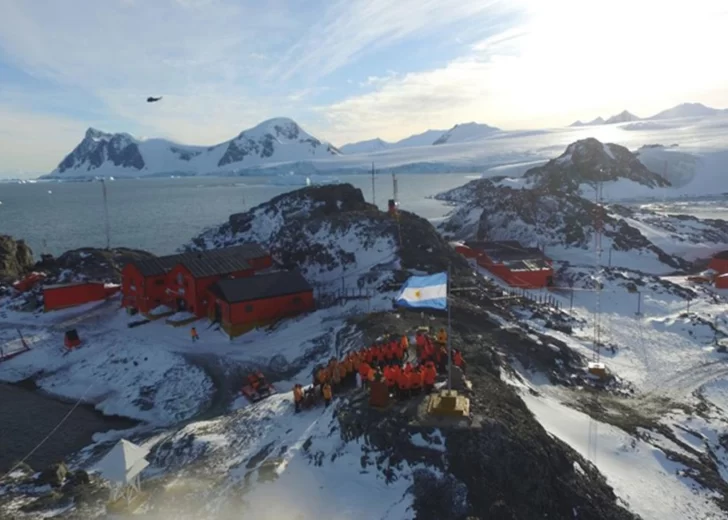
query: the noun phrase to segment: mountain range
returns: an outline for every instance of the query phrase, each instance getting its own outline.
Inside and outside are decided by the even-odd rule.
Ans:
[[[700,103],[684,103],[660,112],[650,117],[642,118],[633,114],[626,110],[605,120],[601,117],[585,123],[579,120],[568,126],[573,127],[578,127],[599,125],[620,123],[644,120],[648,121],[692,117],[702,117],[715,115],[723,113],[728,113],[728,109],[715,109],[704,105]]]
[[[305,131],[293,120],[286,118],[274,118],[263,122],[252,128],[244,131],[231,140],[209,147],[181,145],[162,139],[139,140],[126,133],[109,134],[93,128],[89,128],[80,144],[67,156],[50,175],[54,176],[95,175],[115,175],[127,173],[146,175],[162,172],[195,173],[234,171],[243,168],[254,168],[265,164],[292,162],[315,158],[339,156],[341,152],[331,144],[319,140]]]
[[[109,133],[89,127],[81,141],[46,178],[72,179],[115,176],[124,177],[211,175],[270,175],[295,173],[309,175],[331,172],[367,173],[373,163],[392,172],[475,172],[524,160],[535,163],[548,159],[547,147],[522,153],[504,150],[504,139],[516,139],[540,134],[559,133],[557,129],[533,131],[503,131],[495,127],[475,122],[458,124],[447,130],[428,130],[393,143],[378,138],[337,147],[308,133],[292,119],[281,117],[265,121],[252,128],[245,130],[232,139],[213,146],[183,145],[159,138],[139,139],[125,133]],[[682,104],[659,113],[648,119],[662,119],[709,116],[728,112],[696,104]],[[625,111],[606,120],[600,118],[585,124],[578,122],[571,126],[599,125],[640,120],[635,114]],[[512,141],[516,149],[523,144]]]

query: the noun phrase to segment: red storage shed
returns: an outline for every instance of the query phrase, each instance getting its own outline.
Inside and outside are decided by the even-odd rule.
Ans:
[[[48,285],[43,288],[44,302],[44,308],[45,312],[66,308],[91,302],[104,300],[109,294],[103,282],[81,282],[55,285]]]
[[[719,275],[715,277],[715,287],[719,289],[728,289],[728,273],[720,275]]]
[[[708,268],[713,270],[720,274],[728,273],[728,250],[714,254],[708,266]]]
[[[242,278],[220,280],[211,286],[209,290],[210,297],[209,312],[210,319],[221,323],[222,328],[233,338],[258,326],[274,322],[284,317],[288,317],[314,310],[315,306],[312,287],[298,271],[281,271]]]

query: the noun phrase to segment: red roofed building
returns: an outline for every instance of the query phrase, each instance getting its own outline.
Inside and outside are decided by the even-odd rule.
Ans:
[[[298,271],[279,271],[242,278],[232,279],[222,279],[213,284],[209,289],[210,300],[209,305],[209,316],[211,320],[219,322],[230,337],[235,337],[256,327],[274,322],[283,318],[293,316],[314,310],[315,306],[312,287]]]
[[[728,273],[728,250],[714,254],[707,268],[713,270],[720,274]]]
[[[512,286],[529,289],[547,287],[553,285],[553,275],[552,260],[544,255],[540,249],[522,246],[518,241],[466,241],[455,246],[455,250],[469,258],[474,258],[478,265],[486,269]]]
[[[122,281],[123,305],[147,314],[153,309],[161,305],[166,305],[174,309],[187,310],[199,316],[206,315],[208,304],[206,294],[208,287],[221,278],[250,276],[257,270],[266,269],[272,265],[272,259],[269,253],[257,244],[244,244],[226,248],[164,256],[131,262],[122,269]]]

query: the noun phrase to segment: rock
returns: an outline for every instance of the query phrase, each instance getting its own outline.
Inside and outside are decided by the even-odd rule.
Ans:
[[[48,493],[25,505],[20,508],[23,512],[31,513],[32,512],[39,512],[58,508],[63,506],[70,500],[60,492],[55,490],[53,490]]]
[[[62,462],[51,465],[41,472],[37,480],[40,485],[47,484],[56,487],[62,486],[69,472],[68,467]]]
[[[67,485],[72,486],[86,485],[90,483],[90,478],[87,472],[83,470],[77,470],[69,475]]]
[[[13,282],[30,271],[34,263],[32,249],[22,240],[16,240],[12,237],[8,235],[0,235],[0,281]]]
[[[49,278],[55,283],[62,283],[74,281],[87,280],[103,281],[113,283],[121,283],[121,271],[126,263],[136,260],[151,258],[155,256],[147,251],[124,248],[113,248],[109,250],[94,248],[81,248],[75,250],[71,250],[64,253],[57,258],[45,258],[35,266],[35,270],[41,270],[49,273]]]

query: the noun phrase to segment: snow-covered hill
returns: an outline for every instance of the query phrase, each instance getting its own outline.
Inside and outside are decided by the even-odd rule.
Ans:
[[[600,116],[590,121],[585,123],[579,120],[576,121],[570,125],[568,126],[573,127],[577,127],[590,126],[601,125],[605,124],[605,120]]]
[[[450,201],[460,205],[440,226],[442,231],[455,238],[468,239],[511,240],[546,247],[553,259],[592,263],[595,254],[591,251],[597,207],[594,201],[596,180],[602,181],[605,195],[640,190],[668,189],[669,182],[645,167],[636,156],[621,146],[601,143],[593,138],[570,144],[565,153],[545,165],[528,170],[522,178],[498,177],[474,180],[463,186],[438,195],[437,199]],[[721,221],[698,220],[693,217],[662,217],[646,210],[641,211],[615,205],[606,208],[603,218],[604,229],[603,249],[612,250],[610,256],[612,264],[628,267],[638,266],[642,271],[660,273],[687,268],[691,259],[708,256],[728,240],[728,225]]]
[[[471,122],[456,125],[445,133],[431,144],[436,145],[470,142],[477,141],[489,136],[500,130],[485,124]]]
[[[620,113],[616,115],[609,117],[603,124],[611,124],[628,122],[637,121],[641,119],[641,118],[633,114],[626,110],[625,110]]]
[[[347,144],[338,149],[345,154],[357,154],[378,152],[387,149],[396,149],[431,145],[443,135],[447,131],[443,130],[428,130],[422,133],[413,135],[396,142],[392,143],[384,141],[378,138]]]
[[[375,139],[348,144],[347,144],[339,148],[340,152],[346,154],[353,154],[377,152],[391,147],[393,145],[378,138]]]
[[[313,158],[339,155],[339,151],[331,145],[320,141],[306,132],[295,121],[285,118],[275,118],[261,123],[255,127],[242,132],[232,140],[210,147],[183,146],[161,139],[138,140],[127,134],[109,134],[93,129],[87,130],[84,139],[59,165],[50,177],[101,176],[133,176],[176,173],[184,174],[232,171],[284,162],[302,161]]]
[[[684,103],[660,112],[648,118],[650,120],[658,120],[682,118],[712,116],[726,113],[726,109],[717,109],[706,106],[700,103]]]

